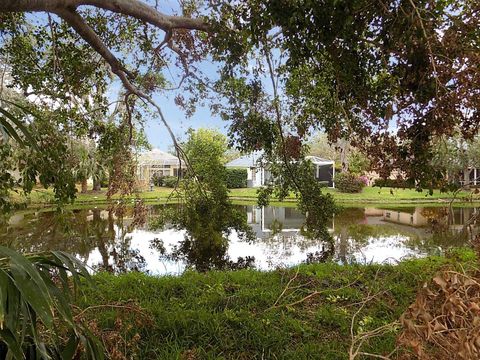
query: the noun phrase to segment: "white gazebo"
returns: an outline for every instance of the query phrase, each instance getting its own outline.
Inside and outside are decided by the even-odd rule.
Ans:
[[[178,176],[180,167],[185,170],[184,162],[175,156],[157,149],[153,149],[153,150],[141,153],[137,157],[137,179],[140,184],[146,185],[150,184],[152,178],[156,173],[160,176]]]

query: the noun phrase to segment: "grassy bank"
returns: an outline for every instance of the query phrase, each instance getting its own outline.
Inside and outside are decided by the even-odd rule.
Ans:
[[[335,189],[327,188],[323,190],[332,195],[338,203],[354,203],[358,202],[367,203],[412,203],[414,202],[418,203],[431,202],[448,201],[453,198],[453,193],[443,193],[436,189],[431,196],[428,191],[419,192],[414,189],[402,189],[388,188],[366,187],[359,193],[342,193]],[[233,189],[230,194],[231,198],[236,199],[256,199],[256,189],[249,188],[243,189]],[[470,192],[464,191],[455,196],[458,201],[465,201],[465,199],[472,195]],[[285,200],[294,200],[293,196]]]
[[[303,265],[298,268],[268,272],[249,270],[230,272],[213,271],[205,274],[188,272],[179,277],[155,277],[137,273],[115,276],[105,273],[94,276],[98,287],[86,293],[80,304],[88,318],[95,319],[95,328],[109,329],[109,332],[99,332],[108,346],[134,358],[147,359],[347,359],[351,340],[352,319],[357,312],[353,325],[353,335],[356,336],[397,320],[413,300],[420,285],[430,279],[439,268],[449,263],[459,263],[465,267],[474,262],[474,254],[468,251],[458,251],[453,258],[436,257],[405,261],[397,265],[351,265],[323,264]],[[394,350],[398,327],[377,337],[368,339],[361,351],[384,355]],[[143,310],[131,310],[134,304],[139,305]]]
[[[361,193],[355,194],[350,194],[342,193],[334,189],[325,189],[324,191],[331,194],[339,204],[349,205],[368,204],[428,204],[449,202],[453,197],[453,193],[442,193],[436,189],[431,196],[427,191],[419,192],[414,189],[398,189],[388,188],[366,187]],[[36,189],[26,198],[14,193],[14,200],[18,202],[25,202],[30,206],[43,206],[51,204],[53,200],[53,194],[52,190]],[[167,201],[171,195],[173,189],[157,187],[152,191],[144,191],[139,193],[139,197],[145,201],[151,203],[159,203]],[[103,204],[107,202],[106,189],[96,192],[89,192],[85,194],[78,193],[75,205],[92,204]],[[232,189],[230,192],[231,199],[238,202],[248,202],[252,203],[256,202],[257,189],[251,188],[246,188],[242,189]],[[456,195],[455,202],[464,203],[471,200],[471,193],[464,191]],[[280,203],[273,201],[277,204],[282,204],[295,203],[295,197],[292,195]],[[480,199],[479,195],[474,195],[473,200],[478,202]],[[172,197],[170,200],[175,201]]]

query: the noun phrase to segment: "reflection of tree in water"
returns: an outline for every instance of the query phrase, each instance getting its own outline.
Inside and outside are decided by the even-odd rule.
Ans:
[[[432,233],[437,233],[444,232],[450,230],[449,226],[452,222],[453,214],[453,208],[451,212],[447,207],[440,207],[438,208],[425,208],[421,209],[420,213],[427,221],[431,229]]]
[[[366,238],[365,236],[357,237],[359,234],[359,223],[363,222],[365,216],[364,209],[352,208],[347,211],[343,211],[336,216],[335,221],[335,230],[333,235],[335,240],[335,248],[333,252],[337,259],[343,263],[351,262],[351,255],[361,247],[365,245]]]
[[[400,239],[417,240],[422,237],[413,227],[410,231],[408,226],[401,227],[394,224],[386,223],[368,224],[368,216],[363,208],[349,208],[336,215],[335,220],[335,226],[333,234],[335,247],[333,254],[333,259],[345,264],[357,261],[357,255],[363,253],[363,250],[374,242],[379,244],[393,238],[400,240],[396,245],[389,243],[389,246],[396,246],[403,247],[408,243]],[[377,214],[372,217],[378,217]]]
[[[170,206],[171,211],[164,211],[165,206],[149,208],[150,218],[162,213],[169,215],[169,219],[165,219],[164,226],[186,231],[186,236],[168,253],[161,254],[163,259],[185,262],[189,267],[199,270],[241,268],[254,265],[254,258],[250,257],[236,259],[228,257],[229,235],[232,229],[238,228],[244,232],[244,241],[253,241],[266,247],[269,257],[276,260],[287,258],[297,251],[306,254],[312,248],[320,250],[306,255],[305,262],[317,262],[332,259],[345,263],[352,262],[355,254],[360,254],[365,247],[390,239],[389,246],[397,246],[424,253],[444,252],[447,248],[463,246],[468,243],[468,239],[478,231],[478,226],[473,219],[479,212],[474,208],[455,209],[450,213],[443,208],[417,209],[428,221],[429,227],[414,227],[404,224],[384,223],[380,214],[374,224],[368,224],[364,209],[349,208],[335,216],[333,230],[334,247],[318,238],[312,237],[301,226],[301,220],[293,225],[292,221],[283,222],[275,218],[269,225],[270,235],[253,239],[245,232],[245,207],[237,207],[233,214],[221,207],[215,210],[204,204],[198,204],[187,211],[180,211],[180,205]],[[0,217],[0,244],[26,252],[60,250],[71,253],[88,262],[98,269],[103,269],[117,273],[128,271],[145,271],[146,261],[137,249],[132,249],[132,232],[134,227],[130,208],[123,217],[116,217],[112,211],[97,209],[88,210],[29,212],[14,213],[11,217]],[[162,246],[161,241],[152,241],[152,247],[160,251]]]
[[[227,253],[229,242],[229,235],[235,229],[240,239],[247,241],[253,240],[251,230],[246,223],[244,213],[227,204],[222,203],[217,206],[214,201],[200,197],[188,203],[174,207],[163,208],[157,222],[151,226],[155,228],[163,228],[171,226],[178,230],[185,230],[184,239],[174,246],[171,253],[167,253],[161,239],[155,239],[150,246],[158,251],[163,259],[177,261],[183,261],[190,267],[202,272],[213,269],[237,269],[250,267],[254,266],[254,258],[249,256],[245,257],[238,257],[236,261],[232,260]]]
[[[135,250],[130,248],[131,237],[126,235],[129,231],[128,227],[124,226],[124,220],[120,218],[115,219],[112,212],[98,209],[78,210],[57,212],[53,211],[33,213],[15,214],[9,219],[4,218],[0,223],[0,243],[23,252],[34,252],[52,250],[61,250],[73,254],[87,262],[92,252],[97,248],[103,260],[98,264],[93,267],[115,272],[122,272],[134,270],[143,270],[146,266],[144,258]]]
[[[97,247],[102,259],[101,263],[94,265],[94,268],[100,269],[116,273],[122,273],[130,271],[144,271],[146,267],[146,263],[144,258],[137,249],[131,249],[131,243],[132,237],[126,235],[132,230],[130,226],[125,224],[126,220],[122,217],[114,218],[112,210],[108,210],[106,218],[102,218],[100,209],[92,209],[93,216],[92,225]]]
[[[250,256],[244,257],[238,257],[236,261],[231,260],[227,253],[228,247],[228,238],[218,233],[212,234],[212,233],[207,236],[198,237],[186,236],[178,245],[174,246],[172,252],[168,254],[165,249],[161,240],[157,239],[151,242],[151,247],[157,250],[161,254],[161,258],[174,261],[184,261],[188,266],[198,271],[202,272],[214,269],[232,269],[230,270],[249,268],[254,266],[255,258]]]
[[[443,252],[449,248],[462,247],[468,244],[478,232],[477,217],[479,213],[476,208],[468,207],[463,208],[443,207],[438,207],[434,208],[423,208],[420,213],[428,221],[428,231],[430,236],[414,239],[410,239],[407,246],[430,252],[434,249]]]
[[[322,245],[322,250],[314,253],[308,253],[306,263],[313,263],[324,262],[330,259],[335,258],[344,263],[351,261],[351,256],[357,249],[365,244],[365,236],[358,237],[358,224],[364,222],[365,218],[364,208],[348,208],[340,212],[335,216],[334,221],[333,242]]]
[[[87,258],[92,247],[91,240],[87,218],[88,212],[87,210],[72,212],[68,211],[58,212],[43,212],[18,214],[14,214],[0,225],[0,243],[23,252],[35,252],[51,250],[58,250],[70,252],[82,258]]]
[[[316,222],[312,221],[308,222],[305,216],[298,209],[290,207],[278,207],[274,206],[268,207],[245,206],[244,209],[247,213],[248,218],[253,229],[258,237],[255,242],[268,249],[268,255],[270,266],[277,265],[299,252],[306,253],[311,247],[324,249],[320,251],[326,258],[330,252],[331,244],[331,238],[324,228],[319,229],[315,229]],[[312,261],[312,255],[310,255],[308,261]],[[315,259],[319,259],[318,251]]]
[[[293,231],[278,233],[272,231],[270,235],[256,240],[261,242],[268,250],[269,257],[275,260],[275,263],[282,259],[287,258],[293,254],[296,249],[303,253],[307,253],[307,262],[313,261],[312,255],[307,252],[310,247],[322,247],[321,251],[316,253],[316,257],[321,255],[318,253],[324,253],[327,258],[329,253],[329,242],[312,236],[309,232],[304,232],[303,229],[298,229],[301,231]],[[318,257],[316,261],[320,261]]]
[[[390,245],[404,247],[415,252],[428,253],[444,252],[448,248],[465,246],[469,234],[476,233],[464,225],[470,222],[472,209],[468,208],[451,209],[444,207],[436,208],[417,208],[411,209],[412,214],[417,211],[426,221],[428,227],[417,227],[405,224],[384,223],[373,225],[365,225],[366,219],[363,209],[348,209],[335,217],[335,229],[334,234],[336,247],[335,256],[340,262],[346,263],[354,260],[353,253],[362,253],[362,248],[367,246],[373,241],[378,242],[396,236],[398,243]]]

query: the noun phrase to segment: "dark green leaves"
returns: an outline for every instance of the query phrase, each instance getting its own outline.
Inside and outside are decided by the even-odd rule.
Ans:
[[[478,65],[480,61],[480,25],[476,3],[470,0],[456,1],[449,0],[432,2],[421,0],[405,1],[331,0],[317,1],[250,0],[241,2],[228,1],[220,2],[213,8],[212,21],[216,34],[213,52],[226,63],[222,71],[238,80],[264,74],[266,67],[261,57],[263,47],[273,54],[272,59],[280,64],[276,69],[280,97],[286,94],[289,100],[282,101],[282,109],[287,118],[282,126],[294,128],[300,136],[314,130],[327,131],[330,140],[347,139],[367,153],[381,173],[390,173],[393,169],[404,171],[409,178],[422,179],[438,177],[437,171],[428,165],[432,136],[450,136],[458,130],[465,139],[472,139],[480,128]],[[235,123],[232,132],[237,139],[250,138],[249,126],[242,128],[236,120],[250,113],[236,103],[229,107],[239,111],[223,111]],[[235,102],[250,106],[237,85]],[[253,122],[260,125],[261,119],[270,118],[264,110]],[[233,88],[231,79],[225,78],[220,81]]]
[[[72,359],[76,352],[79,342],[84,343],[84,348],[88,357],[92,359],[103,359],[103,353],[96,339],[79,323],[73,317],[70,306],[71,302],[71,285],[79,286],[81,282],[80,276],[88,279],[89,275],[83,264],[73,257],[63,252],[54,252],[35,254],[23,256],[8,248],[0,246],[0,339],[7,344],[10,354],[16,359],[23,359],[27,347],[33,347],[38,356],[44,359]],[[63,333],[67,329],[71,334],[69,340],[64,344]]]
[[[24,123],[13,114],[7,110],[0,107],[0,114],[4,115],[0,117],[0,126],[4,128],[9,136],[13,137],[17,142],[23,146],[27,145],[32,147],[38,149],[36,142]]]

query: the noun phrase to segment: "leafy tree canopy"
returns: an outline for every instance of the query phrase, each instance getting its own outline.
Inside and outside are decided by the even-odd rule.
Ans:
[[[186,231],[184,239],[176,248],[171,256],[175,258],[184,260],[191,266],[200,271],[204,271],[213,268],[233,267],[237,265],[228,258],[226,251],[228,247],[228,236],[234,229],[241,240],[253,240],[253,233],[246,223],[244,214],[234,206],[228,196],[226,167],[224,166],[227,147],[227,138],[216,130],[204,129],[194,130],[190,129],[188,133],[188,139],[181,145],[186,159],[192,164],[188,168],[183,179],[178,184],[176,194],[181,202],[181,206],[165,207],[156,225],[160,227],[167,223]]]
[[[242,145],[252,147],[267,147],[272,142],[271,131],[274,108],[265,103],[265,94],[277,85],[277,96],[273,99],[281,107],[283,131],[302,139],[313,130],[324,129],[332,142],[342,138],[349,139],[354,146],[368,150],[375,166],[385,174],[397,167],[407,172],[407,176],[422,181],[424,186],[435,186],[435,171],[428,167],[432,136],[449,135],[459,128],[463,138],[471,138],[477,133],[479,124],[478,104],[480,83],[478,74],[480,35],[478,8],[473,1],[369,1],[293,1],[269,0],[271,1],[221,2],[215,8],[214,24],[218,35],[214,39],[217,57],[225,62],[222,85],[236,106],[232,106],[226,117],[233,119],[233,129],[244,134]],[[273,72],[276,79],[272,86],[262,81],[268,72]]]
[[[105,127],[95,119],[97,107],[105,115],[108,109],[107,88],[115,81],[120,81],[125,91],[121,100],[124,111],[117,121],[119,145],[115,154],[130,153],[132,138],[130,128],[144,116],[156,116],[169,130],[176,150],[182,157],[183,151],[170,130],[167,120],[153,95],[176,90],[176,102],[190,114],[198,104],[209,104],[212,110],[231,122],[230,141],[237,149],[245,152],[262,149],[274,172],[275,183],[261,194],[264,201],[275,190],[281,197],[292,189],[301,201],[300,207],[311,214],[316,207],[329,214],[333,211],[330,200],[309,179],[311,168],[302,158],[306,154],[305,141],[313,131],[324,130],[330,140],[347,139],[357,148],[367,151],[375,168],[385,175],[395,168],[403,170],[407,177],[416,179],[419,186],[436,186],[439,174],[431,168],[432,137],[449,136],[458,128],[463,138],[470,139],[478,132],[480,81],[478,76],[480,35],[478,7],[473,0],[424,1],[420,0],[390,1],[386,0],[304,1],[263,0],[200,2],[183,2],[177,13],[166,14],[160,11],[156,1],[122,0],[7,0],[0,3],[2,47],[0,55],[12,75],[11,85],[26,95],[32,95],[59,118],[54,122],[63,130],[88,133]],[[117,174],[130,173],[116,178],[132,182],[131,156],[115,160]],[[205,63],[213,61],[219,66],[218,74],[202,70]],[[112,189],[126,191],[131,187],[118,184]],[[173,81],[166,80],[171,68],[177,78]]]
[[[471,169],[480,167],[480,138],[477,136],[470,140],[465,140],[458,134],[448,138],[443,137],[435,138],[433,142],[432,157],[429,164],[438,172],[443,180],[441,186],[457,190],[462,187],[465,175],[464,171]]]

